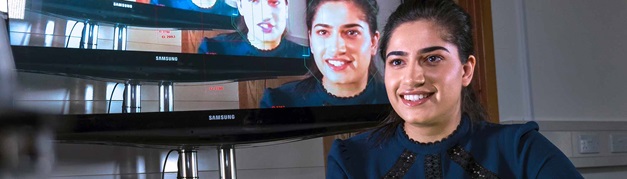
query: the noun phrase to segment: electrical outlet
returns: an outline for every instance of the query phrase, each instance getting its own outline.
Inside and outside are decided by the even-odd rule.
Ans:
[[[588,154],[599,153],[600,151],[600,140],[598,135],[596,134],[583,134],[579,135],[579,153],[582,154]]]
[[[610,134],[610,144],[611,152],[614,153],[618,153],[627,152],[627,133],[622,133],[618,134]]]

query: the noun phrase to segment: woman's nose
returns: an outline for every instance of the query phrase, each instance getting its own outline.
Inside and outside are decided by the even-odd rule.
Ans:
[[[260,11],[261,9],[261,14],[260,14],[263,20],[270,19],[272,18],[273,14],[273,8],[267,3],[270,3],[266,1],[261,3],[261,6]]]
[[[334,55],[341,54],[342,54],[346,52],[346,47],[345,40],[338,35],[332,35],[331,38],[330,42],[329,40],[328,43],[327,47]]]
[[[402,83],[409,86],[414,87],[418,87],[424,85],[425,81],[424,71],[423,68],[418,65],[413,64],[415,65],[410,65],[402,71],[403,75],[402,76]]]

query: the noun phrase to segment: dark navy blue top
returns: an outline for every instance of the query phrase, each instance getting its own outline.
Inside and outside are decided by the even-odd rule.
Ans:
[[[306,80],[316,80],[311,78],[302,81],[298,81],[287,83],[277,88],[269,88],[265,90],[260,105],[261,108],[283,107],[303,107],[324,106],[347,105],[374,104],[385,104],[389,103],[384,85],[381,82],[374,78],[370,79],[364,91],[355,97],[346,98],[336,97],[326,92],[321,83],[317,81],[313,82],[313,88],[306,90],[308,91],[299,90],[297,86],[302,83],[306,83]]]
[[[212,38],[204,38],[199,47],[198,52],[200,54],[234,55],[245,56],[272,57],[295,58],[304,58],[303,55],[308,53],[310,48],[295,43],[283,38],[280,44],[275,49],[269,50],[260,50],[251,45],[245,36],[240,35],[239,33],[235,32],[236,33],[222,34]]]
[[[538,125],[534,122],[516,125],[502,125],[483,122],[473,122],[464,116],[461,123],[453,134],[439,142],[427,144],[415,142],[407,137],[401,125],[397,127],[395,135],[376,147],[373,139],[369,139],[370,131],[345,140],[336,140],[333,145],[328,157],[327,179],[342,178],[353,178],[357,179],[378,178],[498,178],[583,178],[564,154],[546,138],[538,132]]]
[[[209,13],[230,16],[239,16],[238,10],[235,8],[230,6],[223,1],[225,0],[217,0],[213,6],[209,8],[202,8],[193,3],[191,0],[151,0],[151,4],[167,7],[170,7],[179,9],[196,11],[205,13]]]

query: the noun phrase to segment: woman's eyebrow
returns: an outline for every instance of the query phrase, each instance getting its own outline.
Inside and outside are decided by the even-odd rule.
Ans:
[[[429,47],[421,49],[419,52],[421,54],[427,53],[439,50],[442,50],[447,52],[450,53],[450,51],[444,47],[440,46],[431,46],[433,47]],[[408,54],[407,52],[403,51],[390,51],[386,56],[386,58],[393,55],[396,56],[407,56]]]
[[[345,24],[341,26],[344,28],[351,28],[356,27],[363,28],[363,26],[359,24],[354,23],[352,24]]]
[[[319,24],[315,24],[313,27],[313,28],[318,27],[329,28],[333,27],[331,25],[318,23]]]
[[[443,50],[449,53],[450,53],[449,50],[444,47],[440,46],[431,46],[433,47],[429,47],[421,49],[419,52],[421,54],[427,53],[439,50]]]
[[[408,54],[407,52],[401,51],[393,51],[389,52],[386,56],[387,59],[388,57],[393,55],[396,56],[407,56]]]

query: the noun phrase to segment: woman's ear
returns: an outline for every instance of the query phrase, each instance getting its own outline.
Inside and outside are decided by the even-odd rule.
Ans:
[[[375,31],[374,35],[372,36],[372,40],[371,44],[372,42],[371,51],[371,55],[374,56],[377,54],[379,41],[380,35],[379,31]]]
[[[475,56],[471,55],[468,58],[466,63],[464,64],[462,64],[463,75],[462,76],[462,84],[464,87],[468,86],[471,82],[474,74],[474,70],[476,65],[477,60],[476,60]]]

